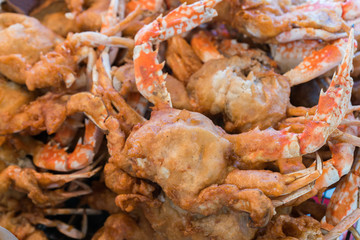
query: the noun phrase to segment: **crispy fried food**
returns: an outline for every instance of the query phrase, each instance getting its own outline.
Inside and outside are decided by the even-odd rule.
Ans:
[[[225,120],[225,129],[229,131],[245,131],[257,127],[264,129],[272,126],[285,116],[287,106],[289,102],[290,86],[286,78],[264,67],[258,62],[246,56],[241,57],[233,56],[234,57],[215,60],[211,60],[205,63],[202,68],[190,77],[187,87],[190,97],[190,101],[195,102],[195,109],[206,114],[216,114],[223,113]]]
[[[29,220],[25,218],[21,215],[17,216],[15,212],[9,212],[4,214],[0,214],[0,225],[5,228],[11,232],[20,240],[47,240],[47,238],[43,231],[38,230],[33,226],[32,225]]]
[[[287,215],[279,215],[273,220],[269,224],[266,229],[266,233],[263,235],[258,237],[257,240],[293,240],[297,239],[299,240],[320,239],[324,239],[320,230],[320,223],[314,219],[308,216],[302,216],[298,218],[293,218]]]
[[[136,87],[134,71],[134,67],[133,63],[127,63],[117,68],[113,68],[112,70],[113,80],[113,85],[115,89],[116,90],[123,96],[127,96],[129,93],[134,92],[138,92],[137,88]]]
[[[130,101],[131,94],[137,94],[139,93],[136,86],[135,79],[133,63],[128,63],[116,68],[112,68],[113,82],[114,88],[127,100],[130,105],[129,99]],[[172,99],[173,105],[180,109],[191,109],[190,101],[185,87],[183,83],[171,75],[167,75],[166,80],[166,86],[172,94]]]
[[[36,209],[31,203],[28,199],[24,198],[24,194],[14,191],[8,191],[0,194],[0,226],[5,228],[11,232],[20,240],[33,240],[37,239],[42,240],[42,239],[46,240],[47,239],[45,235],[42,231],[36,229],[27,218],[24,217],[21,213],[22,210],[28,210],[32,209],[36,215]]]
[[[27,105],[34,98],[34,94],[31,93],[24,88],[20,86],[20,85],[13,82],[7,81],[2,78],[0,78],[0,116],[2,116],[6,115],[11,116],[17,112],[19,108],[21,108],[23,105]],[[1,117],[3,120],[4,121],[4,117]]]
[[[27,64],[33,64],[39,60],[42,54],[44,54],[55,48],[55,45],[61,41],[61,38],[45,27],[37,20],[34,18],[19,14],[9,13],[2,13],[0,16],[0,22],[1,34],[0,41],[1,45],[0,56],[0,73],[4,75],[11,80],[21,84],[25,84],[25,78],[23,77],[27,67]]]
[[[3,120],[0,123],[0,134],[9,134],[14,133],[25,130],[31,133],[38,133],[41,131],[47,130],[50,134],[55,132],[61,125],[65,121],[66,115],[66,104],[70,96],[69,95],[57,94],[49,92],[26,105],[22,105],[20,108],[16,109],[17,111],[10,114],[7,112],[0,113]]]
[[[79,32],[79,26],[75,23],[75,19],[70,19],[66,17],[65,13],[69,11],[65,2],[66,1],[58,0],[45,0],[37,7],[31,11],[30,16],[31,16],[37,19],[45,26],[50,29],[57,34],[65,38],[69,32]]]
[[[70,81],[74,81],[75,76],[78,69],[74,51],[76,51],[70,44],[65,42],[65,43],[57,45],[54,51],[52,51],[41,57],[40,61],[36,62],[25,74],[26,78],[26,84],[29,90],[34,90],[37,88],[43,88],[52,86],[56,87],[60,87],[65,82],[69,79]]]
[[[224,209],[217,214],[206,216],[198,214],[192,214],[176,206],[169,198],[165,198],[162,204],[157,208],[153,208],[145,207],[143,210],[146,217],[153,228],[159,235],[165,239],[173,240],[204,239],[243,240],[253,239],[255,234],[258,229],[249,227],[248,224],[249,220],[247,214],[233,211],[228,211]]]
[[[154,233],[149,224],[144,217],[139,217],[134,219],[131,217],[123,213],[118,213],[109,216],[104,225],[93,237],[92,240],[135,240],[142,239],[146,240],[157,239],[161,240],[161,238],[155,238]]]
[[[92,193],[82,198],[82,202],[83,202],[87,204],[93,209],[103,210],[108,212],[111,214],[119,213],[120,209],[115,203],[116,194],[108,189],[109,188],[106,188],[105,184],[101,182],[93,182],[91,186],[91,187],[93,191]]]
[[[189,81],[189,77],[198,70],[199,70],[202,65],[202,63],[189,44],[182,37],[178,36],[174,36],[168,40],[168,47],[166,51],[166,62],[171,68],[173,72],[174,76],[182,82],[186,83]]]
[[[247,0],[243,2],[239,1],[226,0],[219,4],[216,8],[219,13],[219,18],[238,30],[239,32],[244,33],[257,40],[263,41],[275,37],[281,33],[289,31],[295,27],[302,28],[306,28],[310,30],[319,29],[332,33],[341,31],[343,26],[342,11],[341,3],[336,1],[331,1],[327,4],[312,3],[307,1],[301,1],[297,3],[293,1],[280,0],[274,1],[265,1]]]
[[[69,175],[57,175],[45,172],[41,173],[31,168],[21,168],[14,165],[10,165],[0,172],[0,193],[2,194],[8,191],[13,185],[15,188],[28,194],[28,196],[37,206],[54,206],[70,198],[87,194],[92,191],[88,189],[70,192],[67,192],[63,189],[57,189],[53,191],[46,190],[53,188],[59,188],[67,183],[80,178],[88,178],[94,175],[99,170],[97,169],[89,172],[68,174]]]
[[[159,184],[166,195],[179,207],[192,213],[207,216],[217,214],[224,208],[238,212],[244,211],[248,213],[255,226],[264,226],[272,216],[274,209],[270,198],[285,195],[307,185],[318,177],[322,169],[286,175],[264,170],[245,170],[233,169],[232,165],[236,161],[243,161],[234,155],[235,146],[236,142],[223,131],[202,114],[166,108],[152,113],[151,119],[132,131],[124,144],[124,134],[120,132],[115,120],[110,117],[112,125],[107,124],[109,130],[108,145],[111,157],[105,168],[105,178],[107,186],[120,195],[116,199],[116,204],[126,211],[133,210],[137,202],[144,202],[152,206],[158,206],[159,202],[146,192],[142,193],[142,186],[151,185],[143,180],[136,180],[136,178],[146,179]],[[268,179],[263,184],[261,179]],[[121,145],[125,146],[121,151]]]
[[[191,39],[191,47],[182,37],[176,36],[168,40],[169,46],[167,53],[167,62],[176,77],[183,82],[186,89],[177,84],[172,80],[168,90],[171,95],[174,108],[194,110],[209,115],[223,114],[226,131],[245,131],[258,127],[262,130],[274,125],[281,119],[285,117],[286,108],[289,103],[288,97],[290,92],[290,87],[287,78],[275,73],[277,64],[267,56],[265,52],[259,49],[251,49],[248,44],[235,42],[237,40],[224,39],[216,43],[213,36],[209,32],[201,31]],[[206,64],[202,65],[200,59],[194,56],[198,55]]]

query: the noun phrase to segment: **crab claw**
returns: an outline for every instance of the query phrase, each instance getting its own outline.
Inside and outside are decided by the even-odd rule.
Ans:
[[[310,168],[287,174],[283,175],[279,173],[266,170],[242,170],[236,169],[231,172],[225,179],[225,183],[230,184],[236,185],[240,189],[252,189],[256,188],[262,191],[266,196],[273,197],[277,197],[285,195],[291,194],[297,190],[302,188],[310,184],[316,180],[320,176],[322,172],[322,162],[319,156],[317,156],[316,163],[316,168]],[[259,182],[263,182],[260,187]]]
[[[317,51],[313,51],[309,56],[305,57],[303,61],[293,69],[283,74],[288,77],[292,86],[306,82],[319,76],[339,65],[346,53],[346,49],[348,40],[346,39],[340,39],[332,43]]]
[[[302,154],[316,151],[319,148],[324,144],[328,137],[338,126],[344,118],[346,114],[350,100],[353,83],[353,79],[349,76],[353,66],[352,61],[354,53],[354,29],[351,29],[348,44],[345,55],[339,67],[338,71],[334,76],[326,93],[321,92],[317,111],[314,117],[313,121],[309,122],[305,128],[305,130],[299,137],[300,145]],[[312,136],[317,136],[314,140]]]
[[[235,144],[235,153],[242,157],[242,161],[248,162],[265,161],[274,161],[281,158],[291,158],[300,156],[309,153],[315,152],[325,144],[328,138],[337,128],[346,115],[348,111],[353,83],[353,79],[349,76],[352,68],[352,61],[354,53],[354,30],[351,29],[346,53],[337,73],[333,78],[329,88],[325,93],[321,92],[319,100],[318,108],[312,120],[307,120],[303,133],[295,133],[289,132],[289,128],[278,131],[271,128],[261,131],[257,129],[240,134],[227,136],[227,139]],[[267,141],[269,144],[262,144]]]
[[[153,45],[165,40],[177,34],[180,34],[190,30],[201,24],[210,20],[217,15],[216,11],[212,8],[221,0],[205,0],[189,5],[184,4],[172,11],[165,17],[160,16],[151,23],[143,27],[135,36],[134,61],[135,74],[136,84],[141,94],[151,102],[157,105],[164,103],[171,106],[171,102],[170,95],[166,89],[165,82],[166,74],[163,74],[162,69],[165,63],[159,63],[157,59],[157,51],[153,51]]]
[[[99,128],[97,128],[95,124],[88,120],[85,120],[85,134],[83,144],[80,138],[74,150],[71,154],[67,153],[65,149],[54,146],[49,143],[39,149],[34,156],[34,164],[37,166],[48,170],[63,171],[65,172],[74,170],[81,169],[91,164],[99,146],[100,146],[103,134]]]

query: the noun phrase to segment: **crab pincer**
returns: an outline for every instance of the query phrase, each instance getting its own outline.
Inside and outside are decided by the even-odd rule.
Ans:
[[[166,74],[163,74],[162,69],[165,63],[159,63],[157,59],[157,51],[153,51],[153,46],[175,35],[183,33],[190,30],[199,25],[210,20],[217,15],[216,11],[212,8],[221,0],[213,0],[209,1],[200,1],[190,5],[183,4],[183,5],[177,8],[164,17],[160,16],[155,20],[141,29],[135,37],[134,60],[136,83],[139,91],[150,101],[155,104],[162,102],[171,106],[171,101],[170,96],[165,86],[165,82]]]
[[[69,155],[66,150],[55,145],[48,144],[44,146],[41,145],[39,150],[35,150],[34,159],[34,163],[36,166],[50,170],[60,171],[64,171],[64,172],[81,169],[91,164],[99,146],[100,146],[103,134],[99,128],[97,128],[95,124],[88,120],[87,120],[85,124],[85,134],[83,144],[79,141],[76,146],[73,152]]]
[[[333,78],[329,88],[325,93],[321,92],[318,107],[313,119],[306,122],[305,127],[303,132],[299,134],[292,133],[285,129],[280,131],[276,131],[272,128],[262,131],[257,129],[238,135],[230,136],[231,141],[236,142],[236,153],[242,157],[243,161],[273,161],[282,158],[290,158],[299,156],[316,151],[325,144],[330,134],[334,132],[346,115],[350,101],[351,95],[351,91],[353,84],[353,80],[350,75],[352,68],[352,61],[354,53],[354,48],[356,45],[354,41],[354,30],[351,29],[349,39],[345,55],[339,67],[338,71]],[[275,143],[274,144],[264,145],[263,143],[267,139]]]

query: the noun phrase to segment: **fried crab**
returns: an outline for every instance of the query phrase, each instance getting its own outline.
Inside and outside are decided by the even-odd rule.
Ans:
[[[175,205],[186,211],[205,216],[216,214],[224,208],[237,212],[248,212],[253,226],[265,226],[274,213],[274,208],[310,190],[307,186],[321,175],[321,164],[318,158],[317,167],[284,175],[266,170],[246,170],[246,164],[295,157],[318,150],[337,127],[344,117],[348,107],[352,83],[349,73],[351,69],[354,44],[351,34],[345,57],[327,92],[321,94],[317,111],[313,119],[307,122],[302,133],[292,133],[287,130],[277,131],[273,129],[255,130],[236,135],[228,135],[201,113],[172,109],[170,97],[164,85],[165,76],[161,72],[162,65],[156,62],[156,53],[152,49],[153,42],[164,40],[172,36],[172,31],[161,30],[163,26],[170,29],[174,28],[183,31],[211,18],[215,13],[211,8],[217,1],[206,1],[187,6],[182,6],[170,13],[165,18],[160,17],[152,23],[143,28],[136,36],[136,46],[134,52],[135,77],[138,88],[145,97],[156,105],[156,109],[149,120],[134,128],[126,140],[116,117],[108,116],[104,124],[109,133],[107,137],[111,158],[105,168],[106,183],[109,188],[119,194],[116,200],[118,206],[125,210],[133,210],[135,202],[145,202],[152,206],[159,205],[159,200],[153,198],[154,185],[144,180],[158,184]],[[177,20],[178,14],[199,14],[199,22],[188,20],[180,24]],[[129,180],[133,177],[144,179],[138,182]],[[234,162],[238,163],[239,168],[234,167]],[[111,86],[111,79],[105,81]],[[263,178],[269,179],[264,185]],[[190,142],[192,147],[187,147]]]

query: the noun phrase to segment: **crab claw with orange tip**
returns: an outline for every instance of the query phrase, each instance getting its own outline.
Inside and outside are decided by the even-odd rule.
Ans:
[[[136,84],[141,94],[151,102],[157,105],[164,103],[171,106],[171,102],[170,95],[167,90],[165,84],[166,75],[161,71],[165,63],[159,63],[157,59],[157,51],[153,51],[153,45],[165,40],[175,35],[186,32],[205,22],[209,21],[218,14],[216,12],[213,8],[220,0],[205,0],[189,5],[184,4],[170,12],[169,14],[164,17],[160,16],[151,23],[143,27],[135,36],[134,61],[135,74]]]

